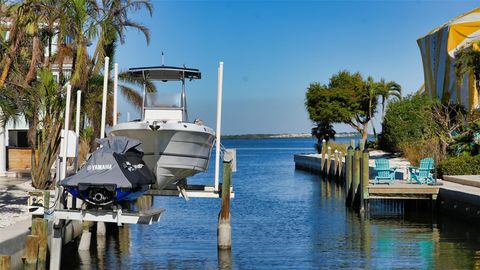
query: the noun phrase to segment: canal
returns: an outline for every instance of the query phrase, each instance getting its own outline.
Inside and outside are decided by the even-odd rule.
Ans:
[[[314,152],[314,139],[259,139],[254,140],[224,140],[225,148],[237,148],[238,170],[233,177],[236,198],[232,202],[233,247],[231,253],[218,253],[216,243],[216,226],[220,200],[204,199],[192,199],[187,202],[181,198],[171,197],[154,197],[154,206],[167,209],[160,222],[151,226],[139,225],[109,228],[105,239],[93,240],[90,252],[77,252],[75,244],[63,249],[62,268],[67,269],[317,269],[471,269],[480,268],[480,234],[477,227],[461,221],[437,217],[429,211],[403,211],[400,206],[376,205],[369,218],[362,218],[344,207],[345,196],[341,187],[316,175],[294,169],[293,154]],[[213,162],[209,172],[190,179],[190,183],[211,183],[213,178]]]

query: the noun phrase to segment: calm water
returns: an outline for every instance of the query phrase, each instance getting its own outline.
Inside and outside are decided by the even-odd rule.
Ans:
[[[480,234],[477,227],[472,227],[450,220],[437,220],[430,212],[405,215],[398,211],[379,211],[366,220],[344,208],[344,195],[341,188],[330,182],[322,180],[319,176],[294,169],[293,157],[294,153],[313,152],[314,141],[310,139],[275,139],[271,140],[234,140],[222,142],[227,148],[237,148],[238,170],[233,179],[236,197],[232,202],[233,249],[231,253],[218,253],[216,245],[216,225],[220,200],[206,199],[192,199],[188,202],[176,197],[156,197],[153,206],[167,209],[160,222],[151,226],[141,225],[132,225],[110,230],[105,241],[93,242],[91,252],[78,253],[73,245],[63,251],[63,269],[242,269],[480,269]],[[191,179],[190,183],[213,182],[213,165],[210,172]],[[391,206],[392,210],[398,210],[396,206]]]

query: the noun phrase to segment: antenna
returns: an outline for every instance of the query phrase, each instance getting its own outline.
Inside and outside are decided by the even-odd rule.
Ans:
[[[161,56],[162,62],[162,66],[164,66],[164,51],[162,51]]]

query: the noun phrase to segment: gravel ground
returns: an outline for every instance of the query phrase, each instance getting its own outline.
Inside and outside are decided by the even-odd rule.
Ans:
[[[17,178],[12,178],[0,177],[0,228],[4,228],[23,220],[25,220],[31,217],[27,207],[28,191],[34,190],[29,179]]]

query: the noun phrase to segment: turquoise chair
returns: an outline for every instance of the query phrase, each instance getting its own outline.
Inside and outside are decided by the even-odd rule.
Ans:
[[[377,176],[375,176],[374,183],[379,184],[383,182],[381,181],[387,181],[385,182],[389,184],[391,183],[395,180],[395,176],[397,168],[395,167],[390,167],[388,159],[380,158],[382,159],[376,159],[375,162],[375,171],[377,172]]]
[[[423,184],[434,183],[435,181],[431,172],[434,168],[434,162],[433,158],[425,158],[420,161],[420,166],[418,167],[408,167],[410,175],[410,184],[414,181],[419,184]]]

